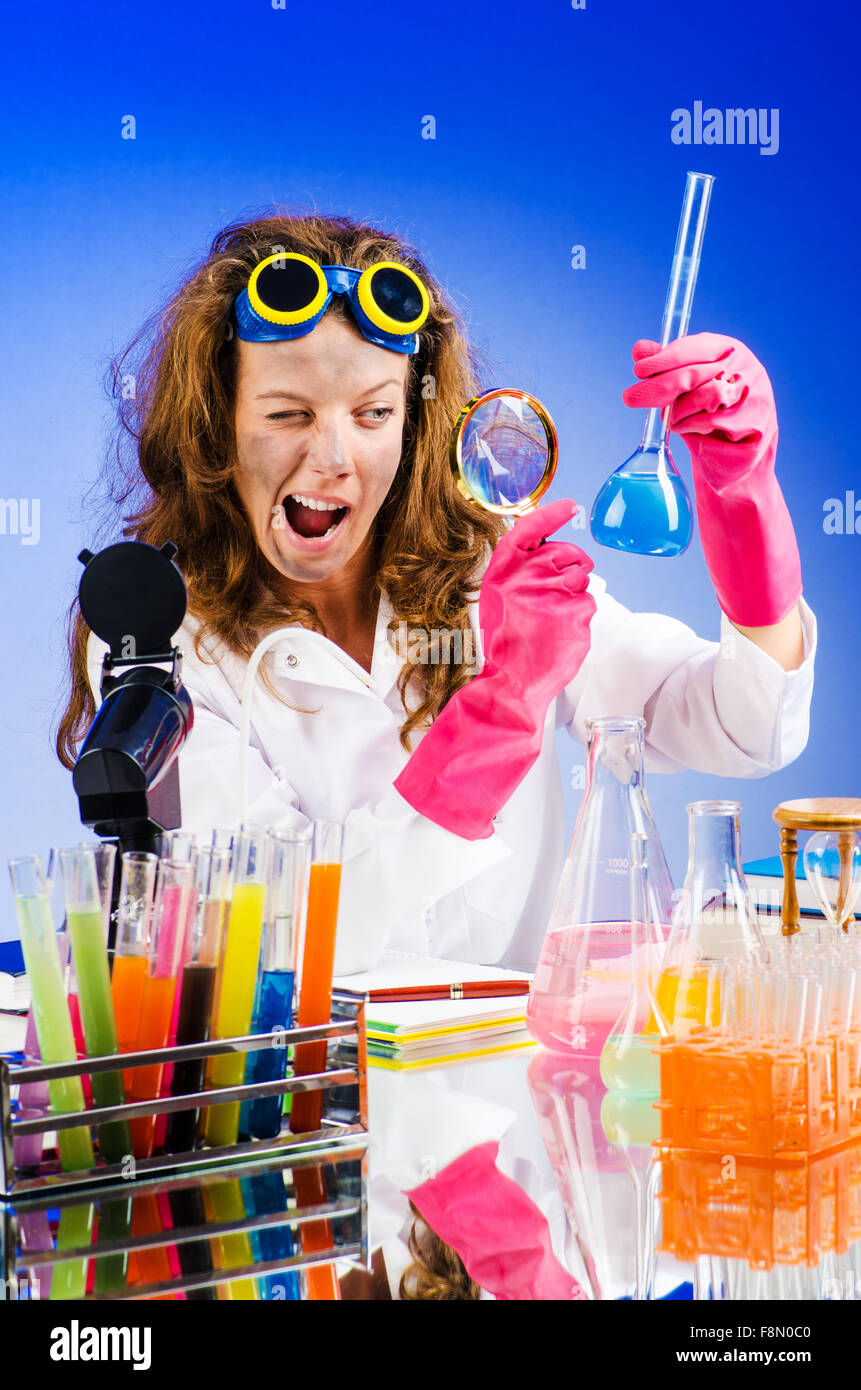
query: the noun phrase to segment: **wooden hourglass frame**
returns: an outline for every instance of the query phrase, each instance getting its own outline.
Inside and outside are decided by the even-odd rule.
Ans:
[[[783,802],[773,811],[773,817],[780,827],[780,855],[783,869],[784,885],[782,912],[782,934],[789,936],[801,930],[800,912],[796,888],[797,831],[831,832],[837,834],[840,871],[835,917],[846,931],[848,918],[845,910],[850,889],[854,837],[861,829],[861,799],[841,798],[810,798]]]

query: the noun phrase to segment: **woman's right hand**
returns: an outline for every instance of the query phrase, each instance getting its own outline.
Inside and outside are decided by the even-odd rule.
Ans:
[[[478,613],[484,636],[485,663],[479,675],[455,693],[432,724],[393,786],[422,815],[468,840],[483,838],[493,834],[493,820],[538,758],[542,745],[547,711],[555,697],[578,672],[591,643],[589,626],[597,604],[586,589],[592,562],[575,544],[540,542],[573,516],[575,505],[561,500],[520,519],[499,543],[483,578]]]
[[[563,498],[520,518],[497,545],[482,581],[479,605],[479,619],[486,662],[503,674],[514,689],[545,701],[554,698],[576,675],[590,647],[590,624],[597,604],[587,589],[588,579],[594,561],[577,545],[567,542],[544,542],[545,538],[568,522],[578,509],[576,503]]]

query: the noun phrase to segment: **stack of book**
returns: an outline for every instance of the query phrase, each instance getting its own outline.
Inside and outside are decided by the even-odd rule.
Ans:
[[[391,1070],[417,1069],[463,1061],[535,1046],[525,1024],[531,976],[522,972],[431,958],[387,950],[374,971],[336,978],[335,987],[365,996],[368,1064]]]
[[[29,982],[26,976],[20,942],[16,940],[0,942],[0,1053],[19,1052],[24,1046],[30,997]]]

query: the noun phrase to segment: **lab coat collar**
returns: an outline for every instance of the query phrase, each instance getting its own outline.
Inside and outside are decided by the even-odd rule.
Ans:
[[[387,592],[383,591],[378,605],[371,669],[370,673],[325,635],[297,624],[285,626],[281,638],[272,647],[275,673],[291,681],[365,692],[374,697],[385,701],[395,687],[403,664],[403,658],[394,644],[397,637],[389,634],[389,622],[396,616]],[[480,668],[482,658],[481,639],[478,623],[477,590],[469,604],[469,614],[477,660]]]
[[[362,666],[325,635],[296,623],[285,625],[272,645],[267,659],[273,676],[289,682],[350,691],[387,702],[396,685],[404,661],[395,645],[398,634],[389,635],[389,622],[396,616],[388,594],[383,590],[379,601],[375,629],[371,673],[367,672]],[[478,589],[467,595],[477,669],[484,663],[478,619]],[[197,625],[196,620],[189,615],[184,626],[192,635]],[[177,634],[175,641],[182,647],[181,634]]]
[[[388,623],[395,613],[385,591],[378,605],[371,669],[370,673],[327,636],[297,624],[286,625],[271,650],[275,675],[291,682],[362,692],[384,700],[395,685],[402,663],[388,636]]]

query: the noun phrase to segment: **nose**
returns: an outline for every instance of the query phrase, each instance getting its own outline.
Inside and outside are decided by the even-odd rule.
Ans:
[[[344,428],[340,421],[333,419],[319,421],[313,433],[307,458],[307,462],[311,471],[323,477],[341,477],[354,471],[354,467],[344,435]]]

